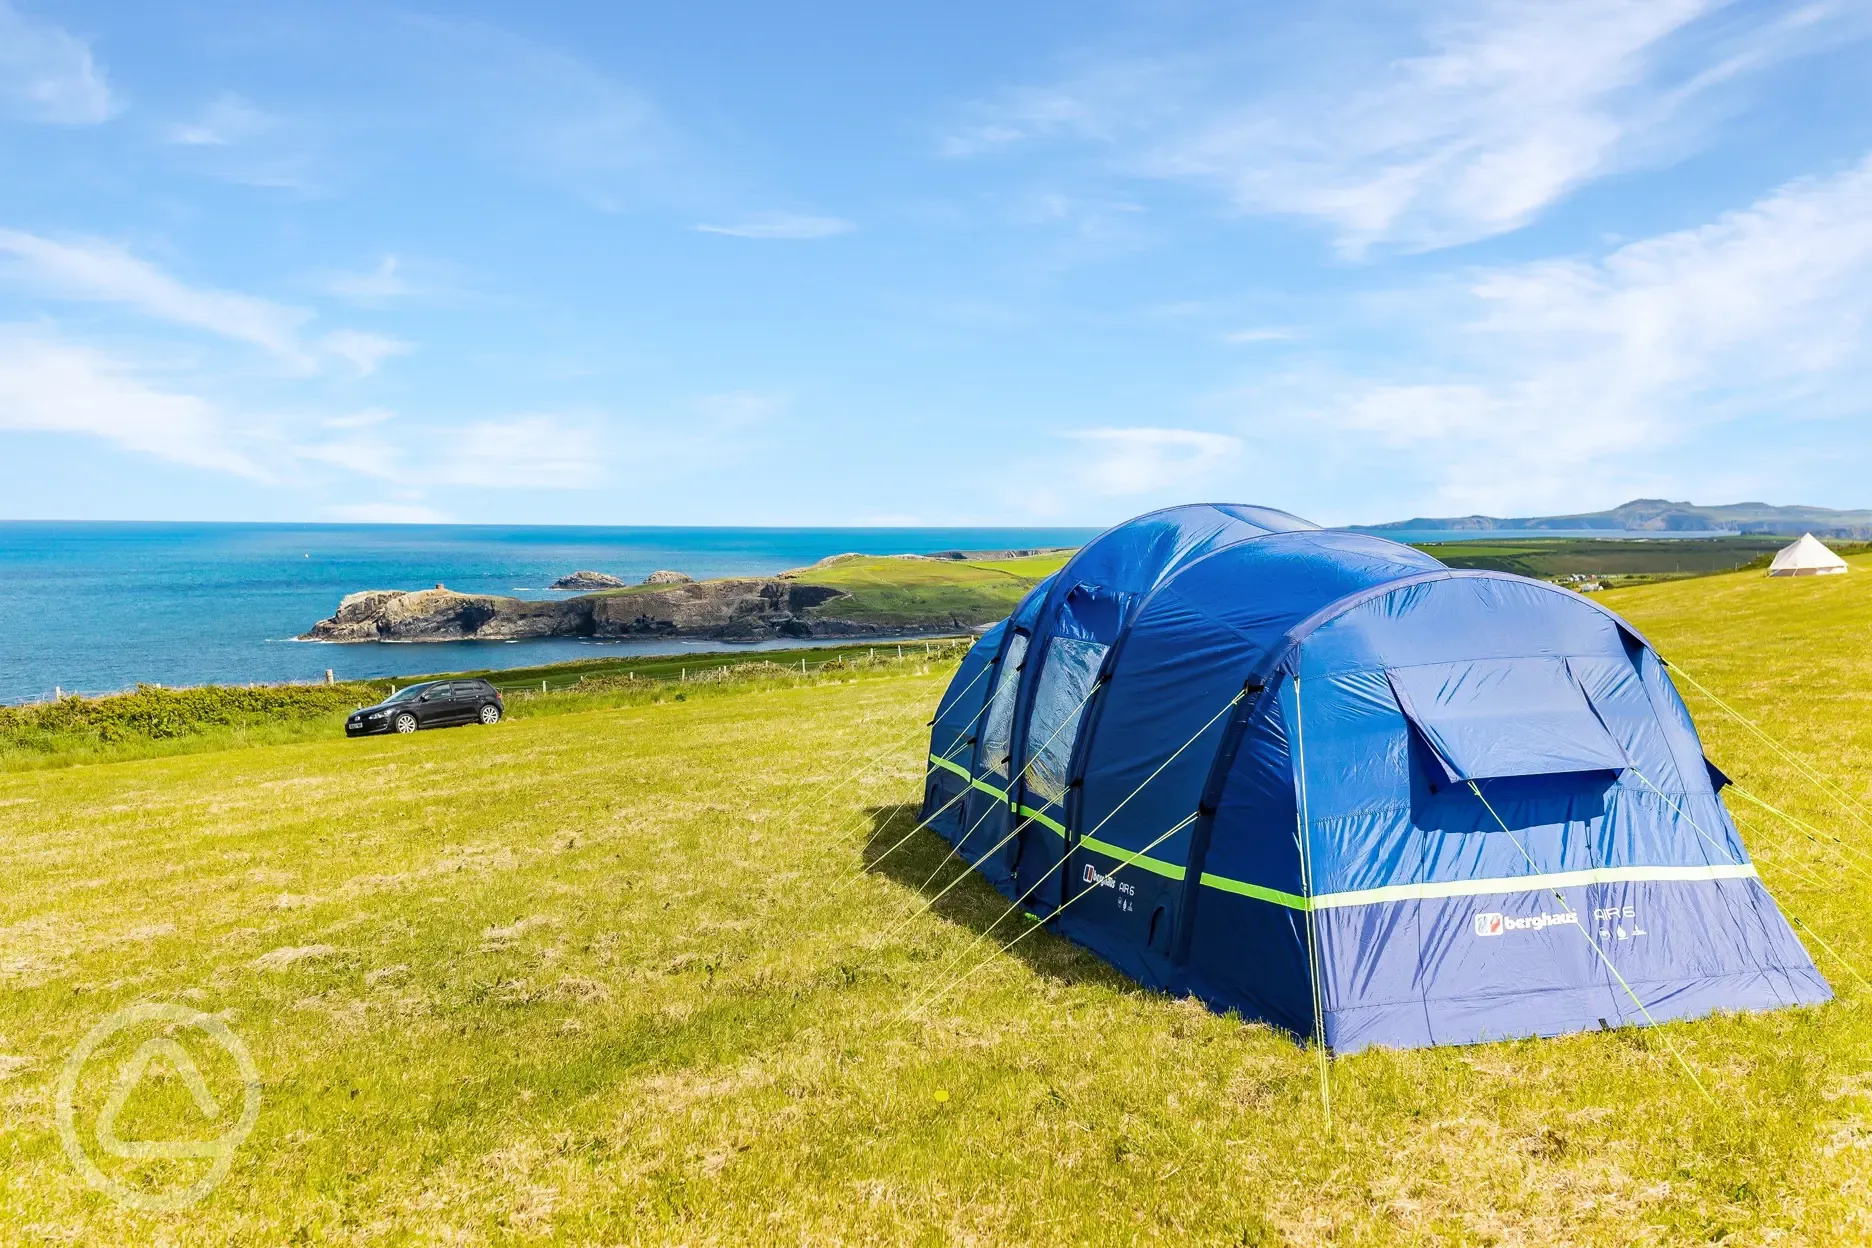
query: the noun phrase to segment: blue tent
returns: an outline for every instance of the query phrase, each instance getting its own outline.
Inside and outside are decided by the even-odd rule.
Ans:
[[[1322,529],[1281,511],[1233,505],[1190,505],[1141,516],[1094,539],[973,646],[937,710],[923,814],[997,889],[1138,981],[1321,1040],[1334,1051],[1474,1042],[1829,1000],[1830,991],[1763,886],[1716,792],[1726,781],[1705,759],[1694,727],[1657,654],[1628,623],[1579,594],[1515,575],[1450,569],[1425,553],[1369,535]]]

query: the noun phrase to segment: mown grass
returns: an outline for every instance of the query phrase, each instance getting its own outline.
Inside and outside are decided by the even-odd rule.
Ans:
[[[260,748],[0,776],[0,1107],[0,1241],[32,1243],[1524,1243],[1828,1243],[1865,1241],[1872,1163],[1872,1030],[1867,991],[1820,953],[1841,999],[1823,1007],[1464,1049],[1366,1053],[1332,1063],[1329,1129],[1314,1056],[1283,1037],[1141,989],[1045,933],[995,957],[926,1017],[907,1013],[1005,905],[973,880],[917,913],[950,876],[940,842],[921,833],[878,862],[910,829],[927,719],[945,671],[906,663],[800,685],[720,683],[704,696],[514,719],[493,729]],[[84,1187],[57,1143],[52,1093],[66,1055],[97,1020],[131,1001],[181,1001],[224,1016],[250,1048],[264,1079],[264,1108],[225,1182],[192,1210],[128,1213]],[[1872,567],[1848,577],[1794,582],[1735,576],[1631,591],[1614,599],[1666,652],[1864,799],[1872,797]],[[1749,828],[1771,888],[1860,970],[1872,969],[1863,926],[1871,876],[1849,866],[1872,840],[1746,736],[1699,706],[1712,755],[1747,787],[1854,846]],[[178,1132],[192,1111],[167,1079],[123,1120],[148,1138]],[[79,1123],[97,1112],[117,1048],[78,1089]],[[114,1173],[147,1183],[156,1164],[106,1160]],[[1714,1095],[1706,1102],[1674,1063],[1667,1039]]]

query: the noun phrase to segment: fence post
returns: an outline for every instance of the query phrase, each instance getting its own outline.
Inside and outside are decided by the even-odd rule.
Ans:
[[[335,683],[334,673],[333,669],[325,669],[325,684],[330,685]]]

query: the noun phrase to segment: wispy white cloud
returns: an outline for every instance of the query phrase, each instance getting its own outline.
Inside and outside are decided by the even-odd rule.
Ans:
[[[320,276],[318,284],[321,289],[337,297],[369,306],[380,305],[407,298],[419,292],[395,255],[385,255],[375,268],[359,271],[333,270]]]
[[[361,434],[351,436],[303,443],[292,448],[297,459],[334,466],[357,475],[380,479],[394,479],[401,470],[405,460],[402,449],[383,437],[370,434]]]
[[[31,20],[18,12],[7,0],[0,0],[0,112],[33,121],[71,125],[93,125],[109,120],[116,108],[103,70],[96,64],[88,43],[53,24]]]
[[[475,291],[458,266],[442,261],[385,253],[375,263],[356,268],[329,268],[313,272],[305,279],[308,287],[324,295],[361,308],[388,309],[410,306],[463,308],[487,306],[499,298]]]
[[[1079,454],[1068,457],[1067,471],[1086,488],[1103,497],[1133,497],[1173,489],[1185,492],[1213,481],[1235,466],[1242,452],[1242,439],[1229,434],[1176,428],[1134,427],[1078,430],[1066,435],[1079,445]]]
[[[1261,21],[1203,50],[1156,58],[1095,57],[1055,86],[1014,90],[979,105],[943,142],[952,155],[977,155],[1037,140],[1072,138],[1105,144],[1128,174],[1214,185],[1243,211],[1298,215],[1324,222],[1350,257],[1380,244],[1425,250],[1514,230],[1584,182],[1692,149],[1720,103],[1719,88],[1763,67],[1814,47],[1843,28],[1831,5],[1813,4],[1768,15],[1730,13],[1720,28],[1706,21],[1726,0],[1559,0],[1537,5],[1504,0],[1447,0],[1425,9],[1416,30],[1340,39],[1318,26],[1283,43]]]
[[[216,147],[232,146],[255,139],[274,128],[276,119],[236,95],[224,93],[211,101],[197,117],[191,120],[172,122],[160,133],[165,142],[179,146]]]
[[[342,478],[409,483],[411,464],[423,465],[414,490],[405,489],[398,503],[428,517],[425,492],[433,486],[469,486],[488,489],[583,488],[603,482],[609,461],[593,421],[542,414],[445,424],[404,422],[385,409],[371,408],[329,417],[256,412],[151,381],[165,372],[163,361],[134,360],[68,340],[43,325],[0,325],[0,432],[34,432],[92,437],[158,460],[306,489],[334,479],[311,471],[335,468]]]
[[[258,479],[268,478],[268,472],[246,452],[232,444],[225,416],[202,398],[152,387],[121,361],[89,347],[66,342],[37,326],[0,326],[0,429],[85,435],[100,438],[128,450],[171,462]]]
[[[607,472],[607,460],[596,432],[588,424],[550,415],[529,415],[509,419],[475,421],[449,431],[445,448],[426,469],[437,483],[502,488],[582,488],[601,484]]]
[[[1301,337],[1300,331],[1294,328],[1278,326],[1244,328],[1226,332],[1221,335],[1223,341],[1233,344],[1242,345],[1293,341]]]
[[[1255,395],[1256,406],[1281,411],[1280,422],[1318,434],[1335,428],[1402,472],[1424,472],[1445,506],[1522,513],[1540,506],[1574,507],[1641,462],[1655,472],[1659,456],[1687,450],[1717,426],[1747,418],[1816,421],[1872,411],[1872,161],[1871,157],[1834,177],[1798,181],[1700,227],[1630,243],[1596,259],[1553,260],[1473,271],[1454,285],[1420,290],[1399,303],[1411,324],[1394,326],[1403,357],[1431,362],[1358,381],[1312,376],[1284,396],[1265,388]]]
[[[264,350],[299,371],[312,372],[329,362],[339,362],[357,376],[369,374],[386,358],[409,351],[409,345],[385,336],[348,329],[335,330],[309,343],[301,333],[314,313],[248,295],[188,285],[116,244],[97,239],[54,240],[18,230],[0,229],[0,261],[0,273],[36,292],[53,298],[119,304],[158,320],[203,331]]]
[[[125,304],[151,317],[203,330],[250,344],[297,363],[308,362],[298,338],[298,331],[313,313],[237,293],[191,287],[113,243],[93,238],[61,242],[17,230],[0,229],[0,256],[11,257],[10,276],[40,292],[58,298]]]
[[[433,100],[448,99],[451,117],[474,142],[532,176],[562,186],[604,210],[619,210],[664,194],[679,148],[674,128],[649,94],[604,72],[570,51],[479,21],[424,17],[409,18],[404,25],[421,41],[411,78]]]
[[[698,224],[692,227],[695,231],[751,239],[778,240],[811,240],[829,237],[849,232],[856,228],[854,223],[838,217],[791,214],[768,214],[732,224]]]
[[[372,407],[325,418],[321,423],[324,427],[335,429],[356,429],[367,428],[383,424],[395,419],[396,413],[388,409],[379,407]]]
[[[407,487],[399,504],[421,504],[429,488],[464,486],[487,489],[585,488],[603,483],[610,462],[593,420],[542,413],[448,424],[404,422],[381,408],[321,420],[322,431],[302,437],[289,448],[296,461],[326,465],[363,478],[403,482]]]
[[[156,139],[173,149],[175,163],[191,172],[233,184],[310,196],[328,193],[330,178],[322,169],[330,163],[319,153],[323,143],[320,122],[268,112],[235,93],[224,92],[210,100],[196,114],[172,120],[156,128]]]
[[[756,391],[743,390],[704,395],[695,401],[695,408],[707,425],[716,431],[729,433],[742,432],[765,424],[785,410],[788,400],[781,395]]]
[[[1139,132],[1175,119],[1189,107],[1188,93],[1203,65],[1194,58],[1162,57],[1151,59],[1094,53],[1080,58],[1081,63],[1071,75],[1054,85],[1015,87],[972,105],[968,119],[951,128],[938,142],[943,155],[960,158],[984,155],[1042,139],[1079,138],[1115,143],[1136,136]]]
[[[358,377],[369,376],[387,358],[408,353],[412,349],[410,344],[388,336],[360,331],[345,329],[329,333],[318,339],[317,350],[320,356],[342,362]]]

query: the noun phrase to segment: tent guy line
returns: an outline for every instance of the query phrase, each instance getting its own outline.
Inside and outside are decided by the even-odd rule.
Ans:
[[[1657,1022],[1646,1005],[1584,924],[1577,921],[1566,926],[1577,927],[1599,959],[1640,1011],[1647,1023],[1656,1028]],[[1502,832],[1506,834],[1531,867],[1538,871],[1538,864],[1488,801],[1476,780],[1469,780],[1469,787],[1488,810]],[[1709,1104],[1716,1105],[1715,1099],[1668,1035],[1660,1031],[1659,1036],[1694,1085]],[[1577,918],[1577,914],[1561,890],[1555,887],[1551,893],[1566,912]]]
[[[1726,714],[1734,719],[1798,770],[1845,810],[1848,815],[1863,827],[1872,828],[1862,813],[1865,806],[1827,779],[1745,716],[1702,684],[1676,660],[1660,659],[1669,670],[1682,678]]]
[[[1106,821],[1113,817],[1180,755],[1194,743],[1245,696],[1246,690],[1236,693],[1223,708],[1165,760],[1148,776],[1107,816]],[[998,927],[1002,921],[1028,901],[1032,896],[1051,875],[1051,867],[1048,872],[1041,875],[1026,891],[1014,899],[1006,909],[960,954],[943,968],[945,972]],[[1097,852],[1103,852],[1111,856],[1123,855],[1130,852],[1096,841],[1095,834],[1105,825],[1103,820],[1099,825],[1067,847],[1056,867],[1063,867],[1075,848],[1092,848]],[[1138,865],[1149,864],[1146,869],[1161,872],[1166,864],[1155,863],[1141,851],[1131,857],[1132,863]],[[976,864],[972,864],[947,887],[953,887],[975,869]],[[1196,815],[1192,814],[1187,821],[1178,824],[1172,831],[1178,831],[1196,819]],[[992,855],[1000,846],[992,847],[981,856],[983,860]],[[1024,823],[1016,827],[1003,842],[1017,834]],[[963,841],[957,840],[955,849],[959,851]],[[929,908],[926,904],[917,914]],[[982,817],[992,812],[992,807]]]

